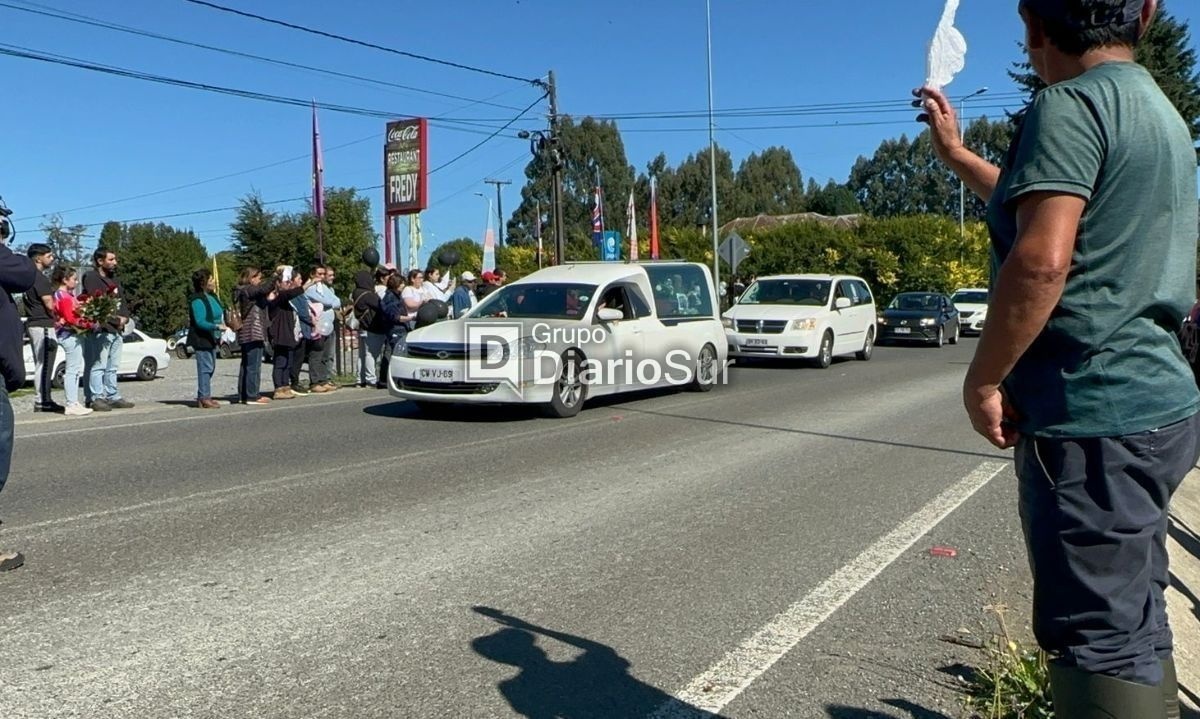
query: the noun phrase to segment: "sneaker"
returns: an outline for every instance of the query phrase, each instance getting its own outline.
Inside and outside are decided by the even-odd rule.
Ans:
[[[96,412],[108,412],[113,409],[112,405],[107,400],[101,399],[96,399],[88,404],[89,408]]]
[[[8,552],[6,553],[0,553],[0,571],[8,571],[16,569],[22,566],[25,560],[24,556],[19,552]]]
[[[307,396],[309,393],[309,391],[302,387],[298,385],[292,385],[290,388],[293,394],[297,396]]]
[[[47,403],[34,404],[34,412],[64,413],[66,408],[55,402],[51,401]]]
[[[64,413],[67,416],[76,417],[91,415],[95,410],[88,408],[86,408],[76,402],[66,407]]]
[[[121,398],[116,398],[107,402],[114,409],[126,409],[135,407],[135,404]]]

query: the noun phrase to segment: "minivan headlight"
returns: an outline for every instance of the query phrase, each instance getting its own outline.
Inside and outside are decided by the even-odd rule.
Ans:
[[[800,331],[809,331],[817,329],[817,320],[814,318],[808,318],[806,319],[798,319],[793,321],[791,327],[793,330]]]
[[[723,327],[727,329],[734,329],[734,319],[727,317],[723,317],[721,320]]]

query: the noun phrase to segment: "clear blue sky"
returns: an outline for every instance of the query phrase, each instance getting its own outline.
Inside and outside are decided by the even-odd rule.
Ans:
[[[253,189],[271,201],[310,193],[310,110],[115,77],[10,57],[0,57],[5,109],[0,114],[3,160],[0,188],[27,240],[44,214],[125,198],[291,160],[295,161],[152,197],[64,213],[65,222],[90,224],[232,206]],[[704,2],[700,0],[611,0],[601,3],[555,0],[471,0],[432,2],[219,0],[226,5],[397,48],[526,77],[540,77],[553,68],[559,78],[561,111],[578,116],[707,109]],[[872,153],[882,139],[919,130],[904,97],[923,80],[925,47],[941,13],[943,0],[858,0],[854,2],[713,0],[715,102],[718,109],[894,100],[887,111],[718,119],[718,140],[739,161],[751,152],[777,144],[790,148],[806,178],[844,180],[857,156]],[[174,78],[411,115],[475,118],[493,130],[516,115],[515,111],[318,75],[0,8],[0,43]],[[528,85],[421,62],[235,17],[177,0],[45,0],[39,5],[184,39],[518,108],[531,104],[540,93]],[[506,214],[517,207],[529,144],[510,135],[498,137],[430,178],[430,209],[423,216],[426,249],[457,236],[481,237],[488,204],[474,192],[495,193],[483,178],[512,179],[504,194]],[[987,86],[989,94],[968,103],[968,117],[1018,106],[1005,71],[1018,56],[1021,27],[1014,0],[962,0],[958,23],[969,44],[967,67],[947,90],[956,96]],[[383,120],[321,112],[327,187],[380,185]],[[661,150],[675,163],[707,145],[707,119],[621,120],[628,159],[639,171]],[[230,211],[163,220],[196,230],[211,252],[228,246]],[[444,163],[487,136],[435,126],[430,141],[431,167]],[[1200,4],[1175,0],[1169,10],[1195,26]],[[544,126],[544,102],[512,128]],[[381,191],[370,192],[377,229],[381,229]],[[303,201],[274,206],[282,211],[303,209]],[[29,7],[28,0],[0,0]]]

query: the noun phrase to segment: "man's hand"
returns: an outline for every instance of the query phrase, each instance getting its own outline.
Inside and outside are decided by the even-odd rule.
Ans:
[[[931,129],[931,139],[936,155],[945,163],[950,164],[953,155],[963,148],[957,115],[953,105],[941,90],[926,86],[912,92],[919,99],[912,104],[922,109],[922,113],[918,116],[918,120],[929,125]]]
[[[964,405],[974,429],[978,433],[999,449],[1008,449],[1014,446],[1020,434],[1011,423],[1017,419],[1016,413],[1004,397],[1000,388],[995,385],[977,383],[969,373],[963,389]]]

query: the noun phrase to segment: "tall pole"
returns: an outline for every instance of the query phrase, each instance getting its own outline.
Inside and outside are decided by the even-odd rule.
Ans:
[[[712,45],[711,18],[711,0],[706,0],[707,50],[709,134],[710,144],[712,244],[713,242],[713,271],[714,287],[720,287],[720,282],[717,202],[715,128],[713,102]]]
[[[541,229],[542,217],[541,213],[540,200],[535,200],[535,207],[536,218],[534,226],[534,231],[537,250],[538,268],[542,270],[543,264],[543,247]]]
[[[965,144],[965,132],[966,128],[965,115],[965,100],[981,95],[988,91],[988,87],[983,87],[975,92],[960,99],[959,104],[959,111],[960,141]],[[960,239],[965,247],[965,183],[960,177]],[[961,255],[964,250],[960,250],[960,263],[962,260]]]
[[[549,101],[551,140],[551,157],[553,181],[553,206],[552,210],[554,218],[555,264],[562,264],[565,260],[565,243],[563,217],[563,204],[562,172],[560,159],[561,153],[558,148],[559,136],[559,121],[556,84],[554,70],[548,72],[547,92]]]
[[[502,208],[501,185],[511,185],[512,181],[503,181],[491,179],[486,179],[484,183],[495,185],[496,189],[497,215],[498,222],[497,229],[498,246],[504,245],[503,212]]]

